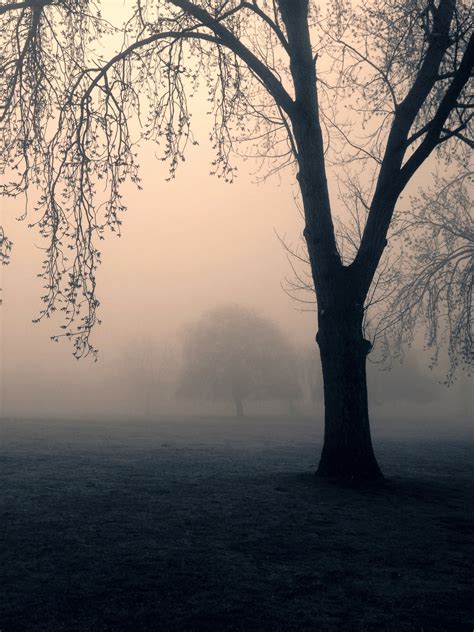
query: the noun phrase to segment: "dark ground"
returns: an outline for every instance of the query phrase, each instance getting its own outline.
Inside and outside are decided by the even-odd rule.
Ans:
[[[194,419],[148,423],[3,421],[0,437],[1,475],[1,560],[0,631],[189,631],[193,630],[294,631],[471,631],[473,627],[473,594],[469,592],[473,532],[471,486],[474,478],[471,445],[466,434],[440,440],[378,438],[375,449],[388,480],[382,484],[357,489],[318,482],[313,475],[320,445],[318,430],[309,419],[259,418],[237,422],[230,419]]]

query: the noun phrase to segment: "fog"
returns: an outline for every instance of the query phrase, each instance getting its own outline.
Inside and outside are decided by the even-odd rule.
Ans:
[[[175,180],[166,183],[166,170],[148,147],[141,153],[143,192],[129,185],[124,192],[128,208],[121,239],[109,234],[103,246],[103,262],[98,279],[101,325],[95,329],[93,341],[100,352],[96,363],[90,357],[77,362],[67,341],[52,343],[50,336],[60,331],[60,319],[32,324],[40,309],[41,281],[37,277],[42,259],[41,241],[35,229],[27,229],[27,221],[15,221],[22,211],[20,201],[2,201],[2,221],[14,245],[12,263],[2,270],[3,304],[1,308],[2,362],[2,417],[120,418],[159,417],[163,415],[200,414],[232,414],[232,407],[224,402],[188,401],[176,397],[176,383],[182,362],[181,343],[183,328],[214,306],[233,303],[249,308],[273,321],[301,353],[312,349],[320,388],[317,347],[314,342],[316,320],[314,311],[304,311],[282,291],[281,282],[292,272],[277,234],[294,244],[301,236],[302,222],[295,204],[291,174],[282,174],[257,185],[252,163],[243,163],[240,176],[232,186],[208,175],[210,152],[203,146],[191,150],[188,161],[181,167]],[[383,371],[369,363],[369,395],[373,417],[392,419],[401,416],[413,423],[419,420],[425,427],[431,418],[449,425],[468,420],[472,409],[467,380],[462,377],[454,387],[442,386],[443,370],[428,370],[429,356],[420,346],[408,352],[404,364],[395,363],[391,371]],[[299,413],[322,419],[322,393],[315,400],[304,396],[296,408]],[[288,411],[275,402],[259,403],[251,403],[249,413]],[[206,134],[204,116],[197,124],[203,138]]]
[[[41,306],[41,280],[37,278],[42,259],[41,240],[37,231],[26,226],[36,219],[30,215],[25,221],[15,221],[23,212],[22,200],[1,200],[2,225],[14,244],[11,265],[2,269],[1,346],[1,413],[3,417],[116,418],[152,418],[173,414],[233,414],[228,404],[177,399],[176,384],[182,362],[181,339],[183,328],[216,305],[239,304],[273,321],[301,353],[313,353],[320,394],[314,399],[303,397],[296,408],[300,413],[322,419],[321,383],[315,342],[316,320],[314,311],[304,310],[284,293],[280,284],[292,272],[278,235],[294,245],[301,238],[302,221],[295,202],[294,174],[284,171],[263,182],[253,161],[239,163],[239,176],[231,186],[208,174],[213,155],[208,143],[208,124],[205,101],[193,100],[194,132],[200,146],[189,148],[186,163],[180,165],[176,179],[167,182],[167,166],[156,159],[154,147],[142,147],[140,157],[143,191],[126,184],[123,197],[128,208],[120,239],[109,233],[102,247],[103,263],[97,275],[101,325],[93,333],[93,345],[100,350],[97,363],[90,358],[76,361],[67,340],[54,344],[49,337],[60,332],[60,318],[33,325]],[[383,418],[403,417],[413,421],[435,419],[450,424],[470,418],[472,404],[466,377],[449,389],[442,385],[443,369],[429,371],[429,356],[420,345],[407,353],[406,362],[386,372],[369,363],[369,399],[373,416]],[[277,404],[270,402],[251,405],[249,412],[279,411]],[[115,14],[123,10],[117,3],[109,5]]]
[[[468,199],[465,173],[451,189],[443,182],[461,166],[446,149],[436,174],[437,157],[427,160],[407,185],[406,181],[435,145],[468,132],[459,89],[467,79],[467,2],[379,2],[361,6],[353,17],[350,2],[250,2],[207,0],[160,2],[28,0],[0,5],[0,61],[5,133],[1,156],[12,155],[0,177],[0,261],[0,386],[1,572],[0,630],[167,631],[462,630],[473,620],[469,551],[474,530],[467,507],[472,499],[472,388],[461,369],[450,388],[445,383],[459,350],[465,360],[469,306],[460,290],[468,285]],[[325,406],[314,297],[304,246],[301,195],[307,212],[306,233],[318,289],[326,397]],[[425,333],[409,327],[425,316],[434,342],[449,338],[435,367]],[[97,23],[80,37],[87,15],[100,8],[101,18],[124,26],[120,32]],[[374,335],[380,336],[368,358],[369,419],[366,408],[364,363]],[[32,185],[25,200],[11,198],[18,181]],[[409,348],[393,348],[383,335],[413,342]],[[230,185],[226,150],[239,174]],[[369,306],[363,340],[360,327],[364,299]],[[305,18],[316,30],[311,51]],[[396,199],[401,202],[386,233]],[[331,203],[326,206],[325,167]]]

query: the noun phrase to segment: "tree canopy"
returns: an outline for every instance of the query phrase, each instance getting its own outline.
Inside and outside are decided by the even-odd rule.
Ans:
[[[324,3],[311,0],[135,0],[123,24],[114,24],[102,11],[107,5],[99,0],[25,0],[0,4],[0,168],[3,178],[0,192],[7,196],[39,194],[29,217],[45,239],[43,318],[62,309],[64,335],[73,340],[77,358],[94,351],[89,338],[97,319],[96,269],[100,261],[99,243],[107,231],[120,232],[125,205],[121,191],[126,179],[140,185],[136,143],[147,141],[157,144],[173,178],[189,147],[197,142],[192,125],[190,96],[198,90],[206,90],[210,114],[210,138],[215,152],[212,173],[231,182],[235,174],[235,155],[242,154],[260,159],[268,175],[289,166],[294,173],[304,218],[304,234],[317,305],[318,341],[323,369],[326,431],[319,472],[323,475],[372,478],[381,475],[370,442],[365,359],[373,344],[365,337],[363,324],[396,219],[396,208],[416,173],[429,169],[433,160],[465,164],[472,146],[472,95],[469,84],[474,66],[473,7],[466,0],[329,0]],[[348,246],[347,231],[335,230],[341,221],[345,227],[353,221],[356,239]],[[1,260],[8,259],[10,243],[0,232]],[[428,306],[437,305],[436,291],[428,293]],[[460,322],[471,323],[470,306]],[[456,295],[444,293],[449,308]],[[470,350],[461,357],[473,359]]]
[[[183,356],[183,370],[180,381],[179,394],[205,399],[234,401],[238,415],[242,415],[245,400],[278,399],[290,401],[299,397],[300,391],[295,369],[297,361],[294,349],[279,329],[270,321],[246,309],[236,305],[215,308],[189,327],[184,335]]]
[[[469,370],[472,364],[472,276],[474,261],[474,233],[472,229],[472,173],[468,168],[447,176],[438,174],[434,179],[434,186],[422,189],[411,195],[398,211],[394,220],[384,261],[377,272],[365,307],[364,326],[366,336],[376,350],[374,361],[385,368],[390,367],[394,358],[403,359],[406,347],[413,344],[418,334],[422,334],[426,350],[430,353],[430,367],[434,368],[441,358],[446,384],[451,384],[458,376],[458,369]],[[316,303],[314,288],[307,254],[302,243],[290,244],[281,239],[290,264],[290,273],[283,283],[283,290],[294,300],[310,311]],[[347,248],[354,248],[357,241],[357,224],[339,222],[340,235]]]
[[[334,275],[344,259],[344,244],[334,235],[332,218],[338,205],[331,206],[325,176],[325,164],[335,166],[343,196],[350,197],[351,213],[364,215],[358,245],[348,258],[367,292],[383,251],[396,200],[414,173],[435,149],[443,146],[445,158],[469,145],[472,104],[467,83],[473,68],[472,7],[461,0],[417,0],[389,2],[382,0],[361,4],[340,0],[323,3],[294,0],[249,2],[238,0],[167,0],[134,2],[125,23],[113,24],[103,15],[107,4],[96,0],[27,0],[0,4],[2,27],[0,38],[0,164],[3,175],[1,192],[9,197],[38,190],[39,197],[28,217],[46,239],[44,307],[42,317],[60,308],[65,313],[65,335],[73,338],[78,356],[91,351],[89,334],[97,319],[96,269],[100,261],[99,243],[107,229],[119,233],[125,206],[119,189],[127,178],[139,184],[136,143],[141,139],[157,143],[173,177],[189,145],[195,143],[188,97],[202,85],[207,92],[211,112],[211,137],[216,154],[213,172],[232,181],[234,152],[251,154],[265,160],[270,171],[297,164],[301,187],[308,178],[301,160],[308,151],[321,176],[319,184],[311,178],[319,199],[317,217],[306,210],[306,237],[320,244],[318,265],[309,251],[314,275],[326,268]],[[305,113],[318,123],[311,149],[304,144],[298,118]],[[0,251],[3,261],[8,257],[11,243],[1,232]]]

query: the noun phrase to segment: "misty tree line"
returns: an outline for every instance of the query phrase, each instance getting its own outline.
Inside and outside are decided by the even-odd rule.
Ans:
[[[244,416],[248,403],[262,400],[283,402],[283,411],[295,412],[294,405],[298,400],[321,401],[320,381],[317,371],[317,355],[314,349],[298,349],[272,321],[238,305],[225,305],[211,310],[196,321],[188,325],[180,337],[181,343],[179,350],[156,345],[148,339],[132,345],[123,355],[125,375],[132,375],[134,387],[146,403],[146,409],[151,416],[158,414],[160,397],[216,402],[227,402],[237,416]]]
[[[123,387],[132,408],[150,418],[160,416],[164,402],[172,403],[171,408],[178,402],[189,400],[198,406],[206,402],[223,404],[228,414],[239,416],[256,414],[260,409],[257,402],[274,403],[272,410],[291,416],[313,412],[322,415],[324,406],[322,379],[316,348],[292,343],[289,336],[269,319],[239,305],[224,305],[211,310],[186,327],[176,346],[144,338],[131,343],[121,353],[121,371],[124,381]],[[413,356],[409,355],[403,363],[403,368],[391,382],[390,389],[386,388],[378,365],[374,364],[371,379],[379,403],[392,408],[395,415],[397,403],[432,403],[438,396],[436,378],[426,379]]]
[[[71,340],[76,358],[96,353],[91,336],[100,319],[96,272],[101,260],[100,243],[108,232],[120,233],[126,205],[121,192],[126,180],[140,186],[137,142],[155,143],[174,178],[189,148],[199,145],[192,124],[190,95],[204,89],[210,110],[210,138],[215,154],[211,172],[232,183],[237,156],[253,157],[269,175],[288,169],[304,216],[304,260],[309,268],[309,287],[317,306],[316,338],[322,367],[326,434],[317,474],[330,478],[375,479],[382,475],[371,442],[367,386],[367,359],[375,342],[406,344],[420,325],[424,328],[435,359],[438,348],[447,347],[452,376],[460,365],[472,365],[472,275],[474,255],[472,232],[466,226],[464,202],[471,173],[468,159],[474,145],[472,131],[474,44],[472,3],[461,0],[376,0],[359,4],[344,0],[194,0],[135,0],[123,25],[104,20],[101,0],[24,0],[0,4],[0,145],[1,193],[8,197],[24,196],[29,220],[45,241],[43,306],[39,321],[59,311],[63,318],[61,337]],[[7,235],[0,231],[0,259],[7,263],[12,247]],[[405,242],[400,263],[390,244],[401,233]],[[105,54],[105,42],[119,42],[113,53]],[[32,191],[39,196],[34,208],[27,208]],[[404,209],[403,196],[415,196]]]

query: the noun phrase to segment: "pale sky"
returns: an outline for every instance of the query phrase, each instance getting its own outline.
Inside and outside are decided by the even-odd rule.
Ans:
[[[311,344],[314,339],[315,314],[301,312],[282,291],[280,283],[290,272],[285,253],[274,231],[295,242],[301,233],[302,221],[295,205],[290,177],[280,180],[278,176],[263,184],[255,184],[243,168],[240,177],[231,186],[209,175],[210,152],[195,146],[174,181],[166,182],[167,170],[153,155],[153,149],[148,147],[142,153],[143,192],[129,186],[124,190],[127,208],[121,239],[109,234],[103,248],[103,264],[99,273],[98,295],[101,301],[100,316],[103,324],[94,332],[94,343],[100,349],[99,362],[95,364],[86,359],[78,363],[71,355],[71,347],[66,341],[56,344],[49,341],[49,335],[59,332],[60,320],[33,325],[31,321],[40,306],[41,280],[36,278],[41,263],[40,239],[36,231],[13,219],[19,212],[19,204],[2,201],[3,224],[14,245],[11,264],[2,270],[4,303],[2,309],[4,370],[3,383],[15,383],[18,392],[22,377],[35,372],[40,382],[47,374],[47,399],[54,400],[57,387],[67,379],[72,390],[74,382],[84,391],[90,382],[100,380],[115,365],[117,356],[137,340],[174,341],[181,327],[215,305],[232,302],[250,307],[274,320],[299,344]],[[205,145],[207,130],[205,120],[197,122],[196,131]]]
[[[291,272],[286,255],[274,231],[294,244],[302,233],[302,221],[294,201],[294,173],[286,171],[262,184],[255,184],[254,166],[250,161],[239,166],[239,176],[232,186],[209,175],[212,154],[207,143],[209,128],[204,105],[200,104],[194,114],[194,132],[201,145],[191,148],[174,181],[166,183],[167,170],[163,163],[155,159],[153,146],[144,146],[141,152],[143,192],[130,185],[123,190],[128,211],[124,218],[123,235],[119,240],[109,233],[103,248],[103,263],[98,276],[98,295],[101,301],[100,316],[103,324],[94,331],[94,343],[99,349],[99,362],[95,364],[87,359],[77,362],[72,355],[72,347],[65,341],[55,345],[48,337],[59,332],[60,320],[32,325],[40,307],[41,281],[36,278],[41,263],[40,239],[36,230],[27,228],[27,222],[16,222],[13,218],[21,212],[21,202],[0,200],[3,226],[14,243],[11,265],[1,270],[4,303],[1,307],[3,414],[10,416],[67,412],[75,417],[85,410],[91,412],[113,410],[114,392],[118,392],[128,380],[127,356],[135,343],[142,346],[151,343],[174,348],[181,328],[213,306],[231,302],[250,307],[275,321],[296,344],[312,346],[316,330],[315,313],[301,311],[282,291],[280,284]],[[124,2],[109,2],[116,13]]]

